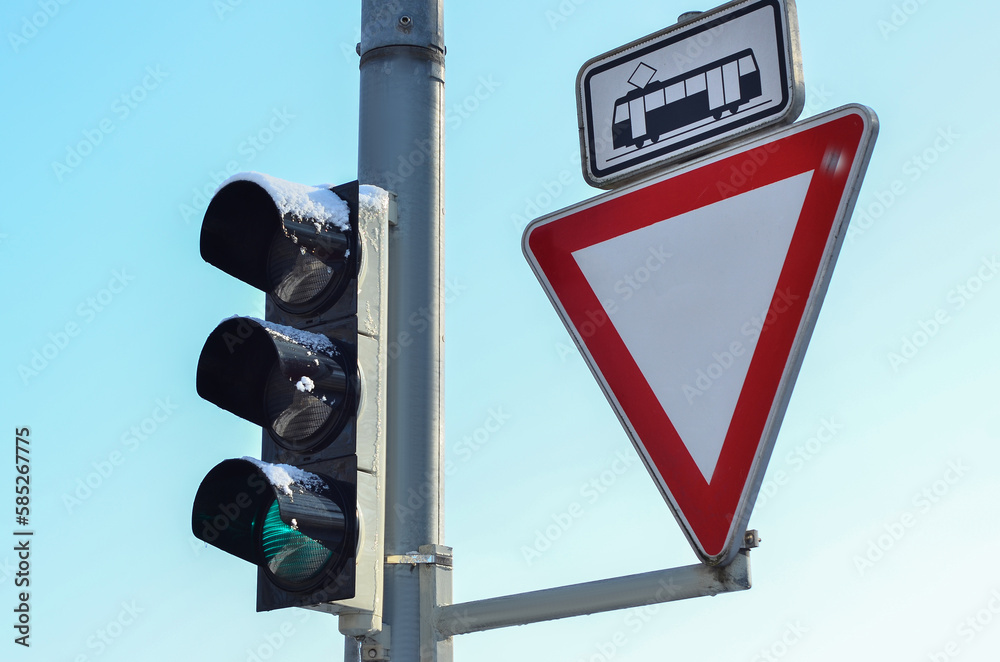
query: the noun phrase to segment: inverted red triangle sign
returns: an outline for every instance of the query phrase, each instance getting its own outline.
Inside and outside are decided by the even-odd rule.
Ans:
[[[527,226],[522,240],[525,256],[567,327],[700,559],[709,564],[728,564],[739,549],[764,472],[835,263],[877,133],[877,117],[866,107],[851,104],[699,161],[538,219]]]

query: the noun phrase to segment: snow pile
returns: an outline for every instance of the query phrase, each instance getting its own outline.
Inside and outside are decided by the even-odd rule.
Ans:
[[[361,185],[359,188],[359,208],[372,207],[376,207],[379,212],[384,214],[388,211],[389,197],[388,192],[378,187],[369,185]]]
[[[312,379],[307,376],[302,376],[300,380],[295,385],[296,389],[301,392],[305,392],[308,393],[313,391],[315,385]]]
[[[252,457],[243,457],[242,459],[251,462],[259,468],[273,487],[289,496],[293,496],[292,485],[298,483],[300,492],[306,489],[313,491],[327,487],[326,483],[317,475],[287,464],[275,464],[267,463]]]
[[[282,214],[291,214],[300,218],[311,218],[317,223],[330,224],[343,231],[350,231],[349,209],[346,203],[328,188],[303,185],[276,178],[259,172],[243,172],[232,176],[221,184],[220,189],[235,181],[249,181],[262,187],[272,198]],[[319,224],[317,230],[322,231]]]
[[[274,337],[293,342],[305,347],[309,350],[329,356],[337,355],[337,350],[333,343],[326,336],[254,318],[248,318],[259,324]]]

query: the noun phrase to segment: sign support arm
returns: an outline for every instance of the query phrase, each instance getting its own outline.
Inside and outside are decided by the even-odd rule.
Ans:
[[[488,599],[438,607],[436,611],[436,628],[441,639],[454,635],[628,608],[749,589],[751,585],[749,549],[742,549],[730,565],[715,567],[698,564]]]

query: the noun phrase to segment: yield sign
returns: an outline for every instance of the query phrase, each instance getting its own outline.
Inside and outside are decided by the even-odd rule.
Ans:
[[[574,339],[699,557],[708,564],[727,564],[737,552],[834,265],[877,132],[877,118],[869,108],[852,104],[630,187],[603,195],[531,222],[523,236],[523,252]]]

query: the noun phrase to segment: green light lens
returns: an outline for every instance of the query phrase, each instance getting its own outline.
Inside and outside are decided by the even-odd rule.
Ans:
[[[264,557],[269,570],[279,581],[294,585],[306,583],[318,576],[331,558],[332,552],[317,541],[304,535],[281,520],[278,502],[274,501],[269,508],[264,520],[262,532],[262,544]]]

